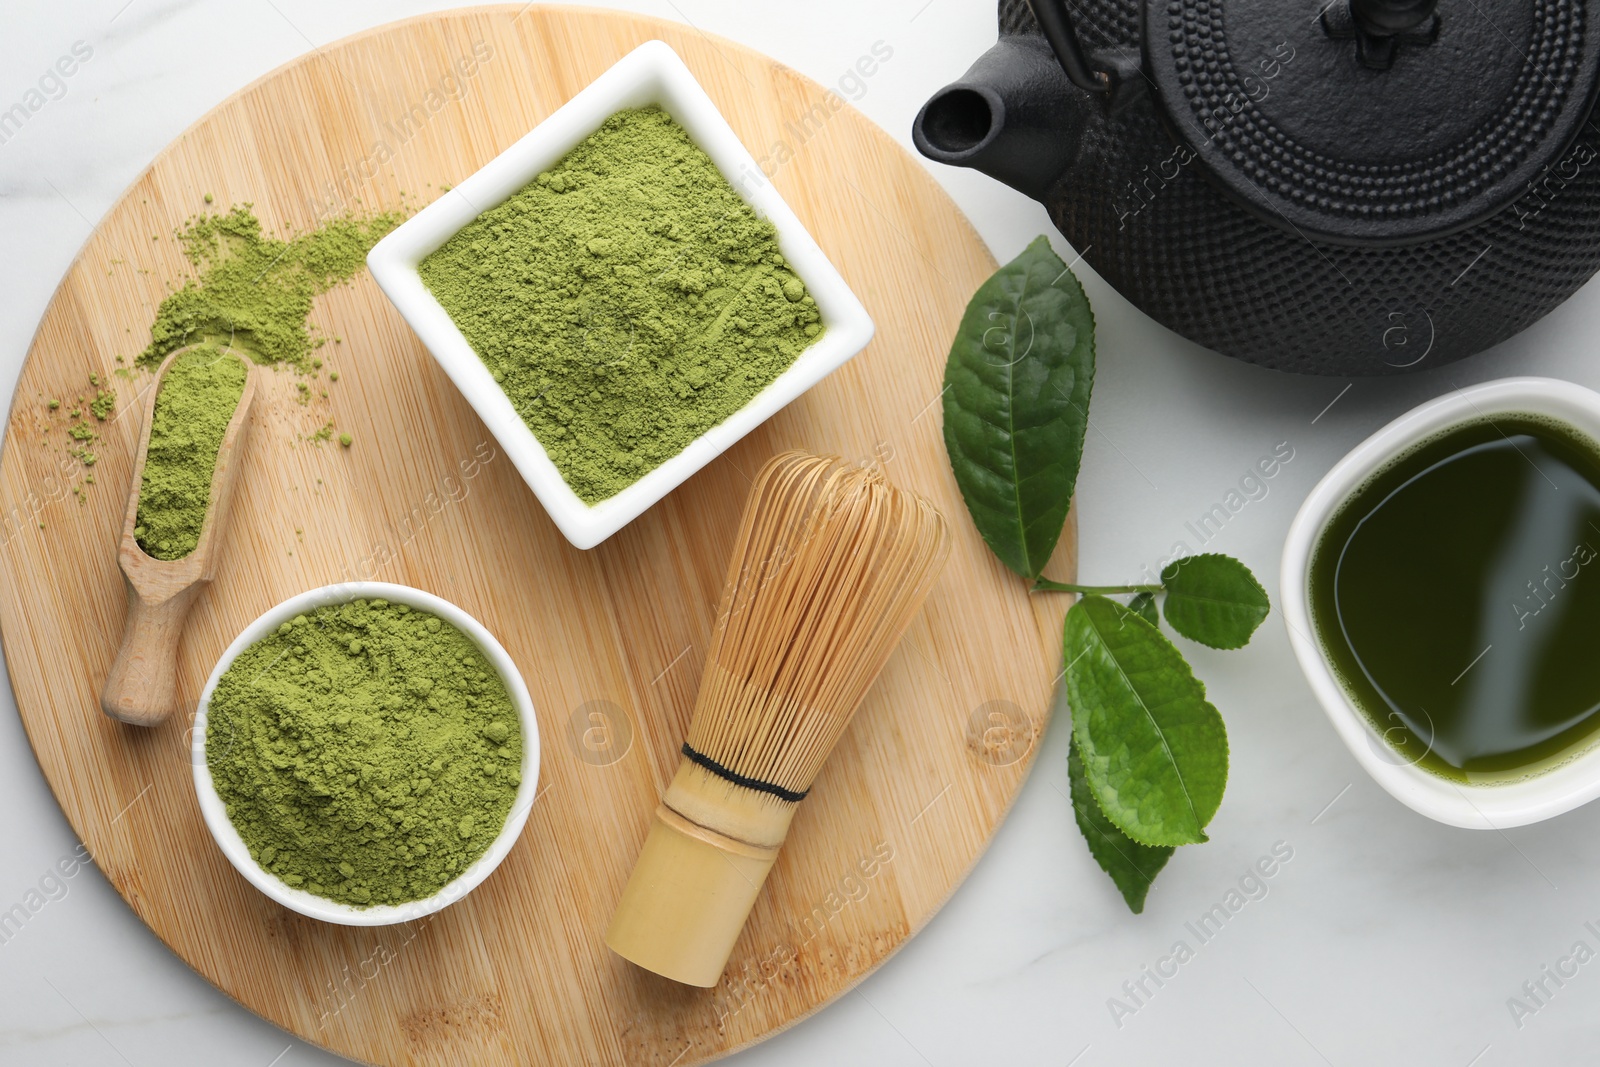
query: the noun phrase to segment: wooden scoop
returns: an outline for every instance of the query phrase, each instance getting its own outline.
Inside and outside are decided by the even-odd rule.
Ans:
[[[212,580],[245,442],[259,369],[242,353],[223,350],[246,365],[247,377],[241,398],[225,432],[216,459],[206,514],[195,550],[180,559],[166,561],[149,556],[139,545],[134,534],[156,400],[172,362],[195,345],[171,353],[160,365],[146,410],[118,554],[127,587],[127,610],[122,641],[102,692],[101,705],[106,716],[139,726],[157,726],[177,709],[177,656],[179,640],[189,609],[201,589]]]

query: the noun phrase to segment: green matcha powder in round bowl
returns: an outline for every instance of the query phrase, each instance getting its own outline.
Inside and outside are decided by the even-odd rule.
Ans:
[[[209,802],[202,763],[217,802],[206,817],[229,859],[261,889],[297,910],[336,922],[375,923],[349,914],[430,901],[451,886],[441,908],[486,876],[513,840],[529,805],[516,803],[523,781],[527,748],[536,774],[537,737],[525,737],[522,708],[532,717],[524,686],[498,642],[457,608],[414,590],[366,582],[354,588],[391,594],[315,604],[324,590],[296,597],[263,616],[246,634],[265,626],[264,635],[224,657],[202,702],[203,730],[196,762],[202,809]],[[492,849],[498,852],[468,885],[451,885]],[[449,613],[481,632],[476,639],[440,615]],[[436,909],[424,907],[385,921],[401,921]],[[215,824],[223,817],[237,835],[236,843]],[[332,910],[305,899],[305,894],[333,903]],[[434,605],[431,611],[400,598]]]

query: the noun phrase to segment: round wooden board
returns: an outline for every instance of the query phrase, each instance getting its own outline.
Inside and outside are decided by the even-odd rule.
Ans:
[[[995,266],[975,232],[913,159],[824,88],[753,52],[672,23],[577,9],[498,7],[431,16],[368,32],[299,59],[224,102],[163,152],[96,229],[50,304],[22,372],[0,459],[0,631],[19,709],[45,775],[99,867],[137,913],[181,958],[246,1007],[317,1044],[368,1063],[696,1064],[770,1035],[845,992],[923,926],[975,862],[1023,783],[1053,697],[1064,598],[1034,598],[993,560],[967,520],[941,446],[939,398],[943,359],[966,300]],[[114,555],[149,374],[111,379],[123,404],[98,443],[93,485],[68,451],[64,415],[93,373],[105,376],[144,346],[156,303],[189,272],[171,234],[213,194],[216,207],[250,201],[269,231],[305,232],[332,209],[416,206],[488,161],[634,46],[654,37],[677,49],[877,321],[877,339],[865,352],[602,547],[585,554],[567,545],[464,401],[366,275],[318,299],[311,321],[343,342],[321,351],[342,379],[302,407],[290,372],[266,375],[216,582],[192,615],[181,652],[180,688],[189,708],[225,644],[253,617],[290,594],[353,576],[408,583],[456,601],[498,636],[523,671],[537,706],[544,752],[539,795],[516,849],[484,886],[430,921],[367,931],[324,925],[272,905],[231,869],[204,830],[193,793],[185,715],[152,732],[107,721],[96,705],[121,627],[125,598]],[[958,544],[943,580],[805,802],[720,986],[691,990],[639,970],[611,954],[600,940],[687,727],[711,619],[749,476],[770,454],[795,446],[883,462],[892,479],[933,497],[952,521]],[[355,438],[350,450],[303,439],[330,419]],[[1070,526],[1053,572],[1070,577],[1074,552]]]

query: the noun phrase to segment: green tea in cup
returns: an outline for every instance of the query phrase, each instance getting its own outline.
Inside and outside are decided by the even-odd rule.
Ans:
[[[1460,424],[1423,440],[1378,470],[1347,499],[1324,528],[1312,556],[1309,587],[1313,626],[1342,686],[1397,758],[1455,782],[1476,783],[1517,780],[1565,762],[1593,745],[1600,719],[1600,445],[1554,421],[1530,415],[1496,415]]]

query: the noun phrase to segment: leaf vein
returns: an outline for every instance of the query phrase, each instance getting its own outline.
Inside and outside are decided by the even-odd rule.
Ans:
[[[1123,680],[1138,706],[1145,714],[1156,734],[1163,750],[1174,770],[1197,829],[1203,833],[1203,827],[1192,795],[1182,770],[1167,741],[1165,734],[1146,701],[1121,666],[1101,632],[1093,617],[1087,619],[1093,632],[1106,652],[1119,677]]]

